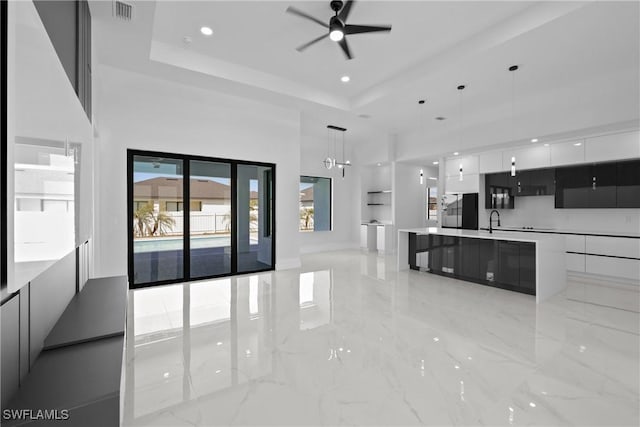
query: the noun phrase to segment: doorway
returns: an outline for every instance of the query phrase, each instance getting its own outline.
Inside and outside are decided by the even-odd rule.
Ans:
[[[130,288],[134,288],[253,272],[273,270],[275,263],[275,165],[205,157],[133,150],[128,150],[128,202],[129,232],[128,268]]]

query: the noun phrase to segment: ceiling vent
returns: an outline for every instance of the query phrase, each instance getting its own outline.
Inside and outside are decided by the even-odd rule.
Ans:
[[[131,4],[118,0],[113,0],[113,16],[118,19],[126,21],[132,20],[133,16],[133,7]]]

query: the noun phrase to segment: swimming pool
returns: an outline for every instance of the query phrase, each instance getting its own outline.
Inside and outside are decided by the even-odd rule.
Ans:
[[[163,238],[139,240],[134,240],[134,253],[179,250],[183,250],[183,241],[182,237],[170,237],[168,238]],[[230,247],[230,236],[228,235],[218,236],[196,237],[191,239],[191,249],[218,247]],[[255,244],[258,242],[251,239],[251,244]]]

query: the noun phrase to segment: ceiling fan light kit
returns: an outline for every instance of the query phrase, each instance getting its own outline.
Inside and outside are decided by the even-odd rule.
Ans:
[[[312,45],[328,37],[331,40],[339,44],[344,54],[349,61],[353,57],[346,39],[346,35],[374,32],[387,32],[391,31],[391,26],[375,26],[353,25],[345,24],[355,0],[349,0],[345,2],[339,0],[331,0],[330,7],[334,12],[335,16],[331,17],[328,24],[320,19],[314,17],[296,8],[289,6],[286,10],[286,12],[314,22],[326,28],[328,31],[324,34],[296,48],[300,53]]]

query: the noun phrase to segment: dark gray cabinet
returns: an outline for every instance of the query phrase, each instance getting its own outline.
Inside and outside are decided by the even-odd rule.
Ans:
[[[536,276],[535,243],[478,238],[437,235],[439,234],[421,235],[409,233],[409,264],[412,269],[417,269],[415,262],[417,252],[429,252],[429,271],[435,274],[534,295],[536,290]]]
[[[536,169],[530,170],[518,171],[515,178],[515,196],[530,196],[553,195],[555,192],[555,180],[554,169]]]
[[[516,179],[508,172],[501,173],[487,174],[485,177],[485,209],[513,209],[515,205],[514,197],[516,193]]]
[[[639,196],[640,190],[640,161],[631,161],[629,162],[613,162],[567,167],[557,168],[555,174],[556,183],[555,208],[605,208],[628,207],[640,207]]]
[[[617,178],[616,193],[617,207],[624,208],[640,208],[640,160],[633,161],[617,162]]]

